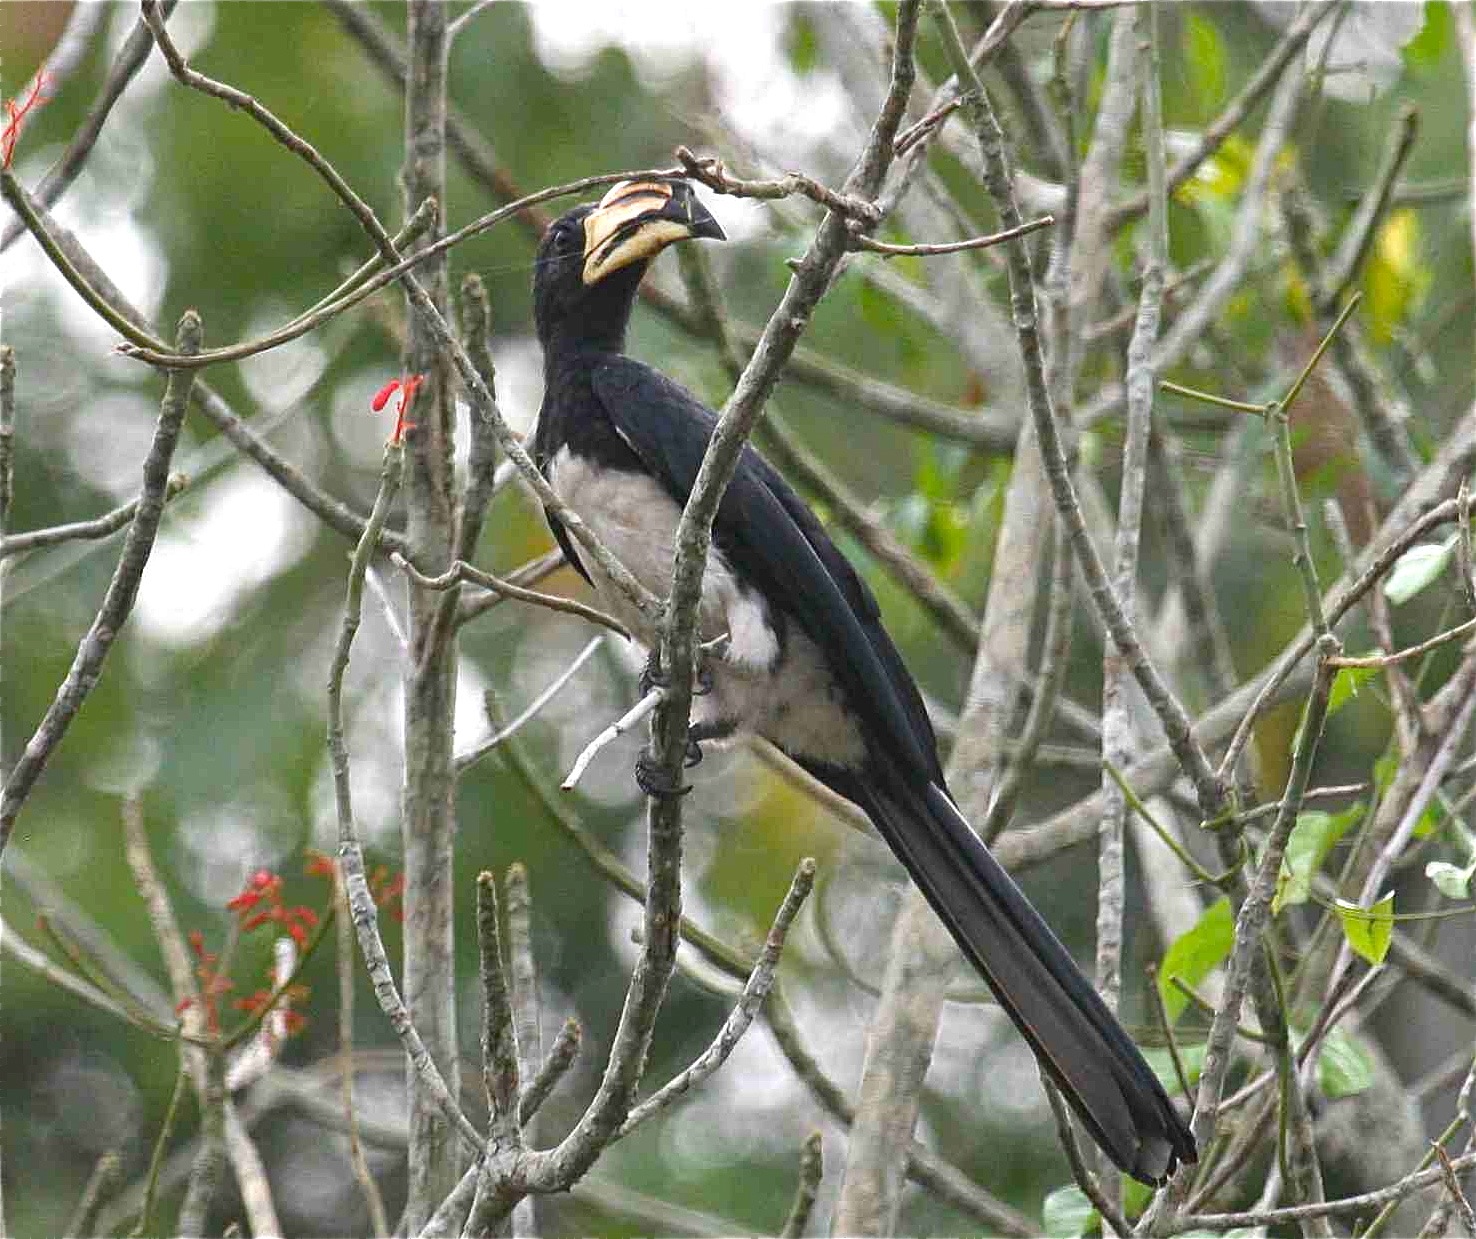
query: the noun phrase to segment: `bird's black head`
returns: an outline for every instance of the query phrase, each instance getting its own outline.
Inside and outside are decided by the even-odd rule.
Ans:
[[[597,204],[574,208],[550,225],[539,247],[534,279],[534,312],[538,335],[546,350],[552,346],[620,349],[635,293],[649,261],[670,243],[698,237],[724,239],[724,233],[685,180],[650,180],[625,181],[613,186]]]

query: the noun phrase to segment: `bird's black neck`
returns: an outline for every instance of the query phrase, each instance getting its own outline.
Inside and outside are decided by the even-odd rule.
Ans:
[[[536,326],[544,352],[546,377],[576,361],[581,355],[604,355],[624,353],[626,333],[637,289],[647,264],[638,262],[611,274],[592,286],[577,285],[549,291],[543,298],[535,298]]]

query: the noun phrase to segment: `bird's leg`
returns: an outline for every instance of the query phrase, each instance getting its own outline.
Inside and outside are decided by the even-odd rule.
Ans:
[[[734,734],[737,729],[737,721],[720,719],[711,719],[691,724],[688,731],[687,749],[685,761],[686,768],[690,768],[700,763],[704,755],[701,746],[704,741],[725,739]]]
[[[714,676],[708,661],[708,652],[700,646],[694,652],[694,672],[693,695],[699,697],[708,695],[712,692],[714,685]]]

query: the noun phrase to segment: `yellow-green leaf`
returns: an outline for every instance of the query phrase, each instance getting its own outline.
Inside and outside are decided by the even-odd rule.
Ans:
[[[1394,893],[1390,892],[1367,910],[1343,900],[1337,902],[1336,908],[1346,941],[1354,953],[1373,964],[1382,963],[1387,954],[1392,936],[1394,921]]]
[[[1330,689],[1328,712],[1329,717],[1335,714],[1350,700],[1357,696],[1360,688],[1379,674],[1379,669],[1374,667],[1342,667],[1336,674]]]

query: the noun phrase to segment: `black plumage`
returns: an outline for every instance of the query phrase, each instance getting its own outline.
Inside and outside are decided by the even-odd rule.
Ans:
[[[766,460],[746,448],[715,519],[700,620],[704,640],[728,632],[728,652],[708,668],[712,690],[694,701],[693,737],[699,740],[755,730],[865,812],[997,996],[1086,1127],[1119,1167],[1145,1182],[1157,1182],[1197,1155],[1192,1136],[1136,1048],[1055,936],[962,818],[948,793],[931,726],[915,684],[882,624],[876,599],[809,510]],[[545,395],[535,438],[535,457],[553,485],[648,588],[663,597],[669,587],[674,532],[717,418],[684,388],[623,353],[624,337],[637,286],[651,257],[674,240],[722,234],[685,182],[623,182],[595,206],[578,207],[551,226],[540,249],[534,285],[536,327],[545,353]],[[570,560],[649,647],[655,636],[640,616],[586,563],[552,514],[552,530]]]

